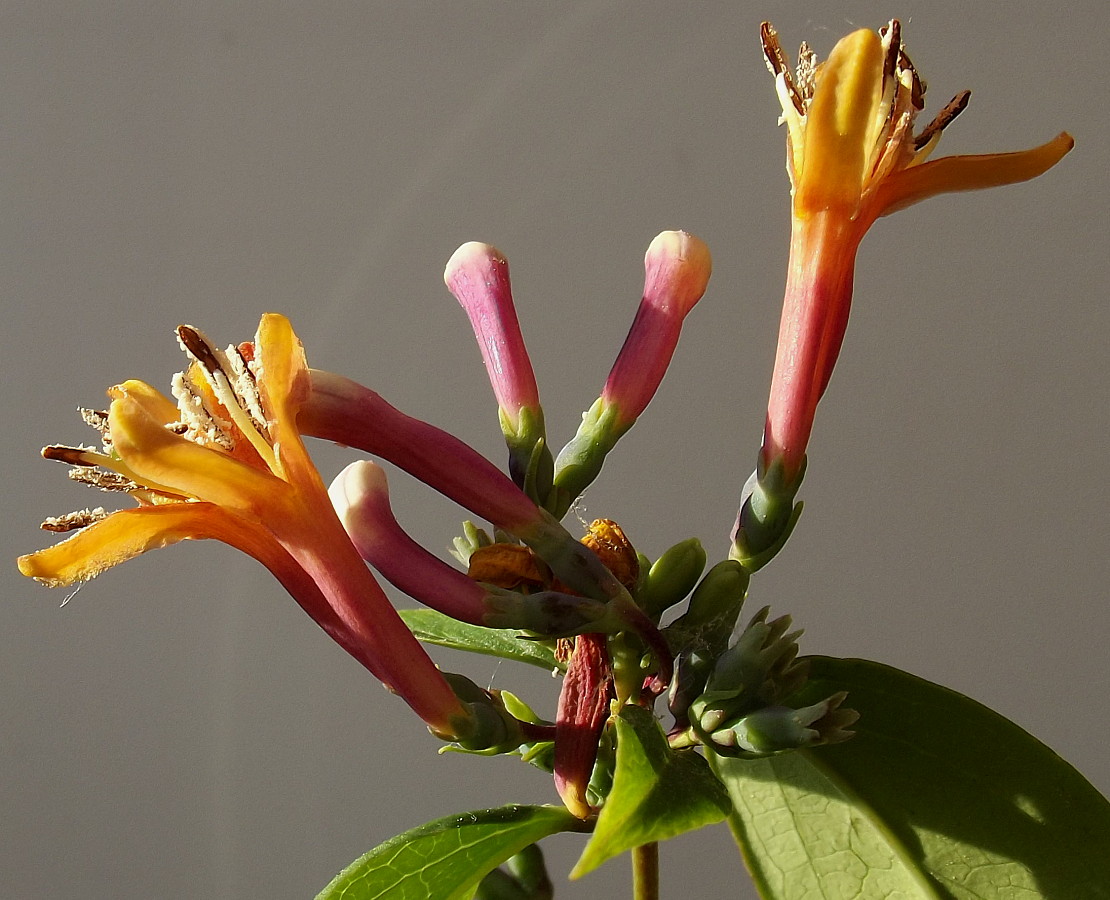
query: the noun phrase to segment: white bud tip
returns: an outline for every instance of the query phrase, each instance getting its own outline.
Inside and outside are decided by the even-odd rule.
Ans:
[[[665,283],[685,314],[698,301],[705,292],[712,270],[711,256],[707,245],[698,238],[684,231],[665,231],[653,239],[645,255],[645,265],[649,286],[660,287]]]
[[[329,497],[338,517],[345,523],[350,513],[357,510],[365,503],[377,497],[388,497],[388,489],[385,471],[380,466],[368,460],[360,460],[350,464],[339,473],[332,482],[328,490]]]
[[[488,270],[499,265],[507,265],[507,261],[503,254],[490,244],[474,241],[463,244],[456,250],[447,263],[444,273],[444,281],[450,289],[456,277],[463,272],[477,270]]]

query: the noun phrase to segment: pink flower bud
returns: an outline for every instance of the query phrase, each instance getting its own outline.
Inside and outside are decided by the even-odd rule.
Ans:
[[[467,313],[480,348],[486,369],[500,409],[515,432],[522,408],[539,409],[539,395],[532,368],[521,333],[512,298],[507,259],[495,248],[479,242],[468,242],[459,247],[447,263],[444,275],[445,284]]]
[[[645,281],[643,297],[625,342],[612,368],[602,393],[603,402],[617,408],[616,425],[623,430],[630,426],[643,411],[657,390],[673,355],[685,317],[704,294],[711,272],[711,260],[708,248],[701,240],[683,231],[666,231],[652,241],[645,255]]]

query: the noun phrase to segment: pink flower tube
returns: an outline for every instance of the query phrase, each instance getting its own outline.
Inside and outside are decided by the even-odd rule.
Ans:
[[[543,413],[532,368],[520,329],[512,297],[507,260],[495,247],[478,242],[470,242],[461,246],[449,260],[444,275],[446,285],[467,313],[498,403],[500,424],[509,450],[509,471],[514,482],[539,504],[544,505],[551,487],[553,463],[547,444]]]
[[[525,408],[536,412],[540,406],[538,390],[513,303],[507,260],[495,247],[479,242],[468,242],[459,247],[447,264],[444,275],[445,284],[466,312],[479,345],[485,366],[502,415],[514,432],[518,429],[521,411]]]
[[[480,626],[523,629],[547,636],[561,637],[586,631],[616,631],[626,626],[609,603],[546,590],[526,596],[477,582],[423,548],[403,530],[391,511],[385,471],[374,463],[364,460],[350,464],[334,479],[329,492],[335,511],[359,554],[397,588],[422,603],[455,619]]]
[[[554,516],[539,508],[510,479],[474,449],[443,430],[398,411],[376,393],[344,377],[312,369],[311,386],[296,422],[302,433],[359,449],[391,462],[474,513],[516,536],[533,549],[571,590],[604,602],[619,598],[631,605],[627,592],[591,551],[572,537]]]

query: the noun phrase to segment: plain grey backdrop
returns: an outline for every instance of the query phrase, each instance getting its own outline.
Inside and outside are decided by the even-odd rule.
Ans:
[[[739,489],[756,459],[779,313],[788,235],[788,190],[777,102],[757,44],[759,20],[772,19],[791,52],[807,38],[823,56],[842,33],[898,16],[935,111],[959,89],[972,88],[972,106],[944,137],[939,154],[1018,150],[1070,129],[1077,149],[1041,180],[984,194],[941,197],[877,223],[861,250],[852,323],[811,443],[805,514],[786,552],[753,582],[750,611],[768,603],[806,628],[804,651],[879,659],[974,696],[1025,726],[1108,791],[1108,394],[1106,38],[1110,17],[1103,2],[702,3],[604,2],[317,3],[6,2],[0,6],[4,480],[3,605],[0,609],[0,896],[14,898],[307,898],[371,845],[435,816],[511,802],[556,802],[549,778],[514,759],[444,756],[419,722],[323,634],[257,564],[218,544],[188,543],[138,559],[73,592],[47,590],[17,575],[13,558],[50,542],[36,527],[41,518],[101,501],[37,456],[43,443],[91,441],[75,408],[101,405],[105,386],[135,376],[164,389],[182,363],[171,329],[189,321],[222,344],[249,338],[264,310],[289,314],[314,365],[357,377],[406,411],[453,431],[499,462],[503,456],[493,402],[465,317],[441,283],[443,263],[464,240],[491,241],[507,255],[555,446],[568,439],[600,388],[639,299],[644,248],[659,230],[685,227],[711,245],[716,269],[658,397],[585,498],[582,517],[611,516],[649,556],[692,534],[723,556]],[[696,882],[723,896],[753,897],[723,825],[662,847],[664,895]],[[396,472],[391,483],[399,519],[432,549],[445,549],[464,513]],[[541,673],[436,652],[442,664],[552,710],[558,685]],[[617,859],[558,897],[626,896],[627,862]],[[552,872],[561,883],[582,839],[549,841]],[[352,455],[321,446],[318,462],[329,479]]]

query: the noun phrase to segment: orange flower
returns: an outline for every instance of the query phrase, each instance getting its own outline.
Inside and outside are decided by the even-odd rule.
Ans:
[[[1035,178],[1057,163],[1074,145],[1066,132],[1039,147],[1011,153],[929,159],[944,130],[967,106],[970,92],[961,92],[922,130],[914,132],[916,116],[924,105],[925,88],[902,46],[899,22],[892,21],[877,33],[861,29],[840,40],[822,64],[804,43],[793,75],[774,29],[764,22],[761,33],[764,52],[775,81],[787,130],[787,167],[792,187],[792,230],[786,289],[758,470],[746,486],[731,553],[751,571],[765,564],[787,537],[799,510],[792,504],[803,474],[806,451],[818,403],[828,385],[846,329],[851,302],[856,254],[861,239],[876,219],[937,194],[998,186]]]
[[[856,249],[875,219],[940,193],[986,188],[1033,179],[1057,163],[1074,145],[1066,132],[1037,148],[1012,153],[928,159],[945,129],[967,105],[971,93],[962,91],[923,129],[914,133],[916,114],[923,108],[925,89],[904,49],[897,19],[877,33],[860,29],[839,41],[824,64],[803,44],[796,73],[792,76],[774,29],[766,22],[762,28],[763,47],[776,84],[788,133],[788,169],[793,190],[792,239],[788,278],[762,455],[764,468],[781,459],[788,484],[799,474],[816,407],[828,383],[847,324]]]
[[[104,450],[48,446],[43,456],[73,464],[73,478],[101,488],[129,493],[139,508],[114,512],[88,511],[46,521],[47,530],[77,532],[64,542],[18,559],[20,572],[53,586],[86,580],[145,551],[189,539],[215,539],[230,544],[262,562],[322,628],[389,687],[401,695],[436,732],[450,738],[467,732],[471,716],[398,616],[346,536],[296,428],[297,414],[311,387],[302,349],[287,319],[273,313],[262,317],[255,343],[219,351],[197,330],[183,325],[177,334],[194,363],[173,382],[176,404],[142,381],[127,381],[108,390],[112,401],[107,413],[86,413],[86,420],[102,430]]]

